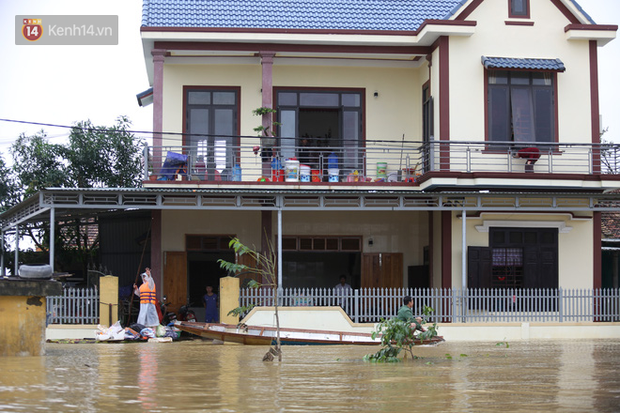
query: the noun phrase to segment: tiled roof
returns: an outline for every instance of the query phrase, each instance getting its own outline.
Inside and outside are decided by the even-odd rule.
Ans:
[[[445,20],[454,14],[467,0],[144,0],[142,26],[153,27],[183,27],[305,29],[332,30],[415,30],[427,19]]]
[[[526,58],[514,58],[490,57],[482,56],[482,64],[488,69],[523,69],[540,70],[565,71],[565,67],[563,63],[560,59],[548,59]]]

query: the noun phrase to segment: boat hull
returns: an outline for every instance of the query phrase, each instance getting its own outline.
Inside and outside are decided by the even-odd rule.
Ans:
[[[246,326],[238,326],[226,324],[177,321],[175,325],[180,330],[200,336],[204,338],[248,345],[270,345],[275,343],[277,334],[276,327]],[[280,328],[280,341],[282,345],[379,345],[381,342],[379,337],[373,339],[371,333],[351,332]],[[415,340],[415,345],[434,345],[444,340],[440,336],[429,340]]]

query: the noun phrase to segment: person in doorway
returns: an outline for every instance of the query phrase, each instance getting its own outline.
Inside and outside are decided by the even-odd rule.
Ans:
[[[206,293],[203,297],[203,304],[205,308],[205,323],[217,323],[219,319],[217,300],[218,300],[218,295],[213,292],[213,287],[209,284],[206,288]]]
[[[405,322],[410,323],[411,327],[414,331],[417,330],[423,332],[427,330],[422,327],[422,317],[414,317],[412,309],[413,305],[413,298],[410,296],[405,296],[403,299],[403,304],[398,311],[397,318]]]
[[[156,307],[156,289],[154,281],[151,275],[151,270],[147,267],[144,273],[141,274],[142,279],[142,283],[138,289],[136,284],[133,285],[134,290],[134,294],[140,297],[140,309],[137,323],[146,327],[155,328],[159,325],[159,318]]]
[[[346,297],[350,295],[351,291],[351,287],[346,281],[346,275],[341,274],[339,283],[334,287],[335,295],[341,297],[339,301],[340,306],[348,313],[348,303]]]

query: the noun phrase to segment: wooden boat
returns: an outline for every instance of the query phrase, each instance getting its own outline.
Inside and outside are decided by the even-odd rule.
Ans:
[[[178,321],[174,325],[180,330],[210,339],[249,345],[270,345],[276,342],[276,327],[237,325],[214,323],[206,323]],[[373,339],[371,333],[357,332],[346,332],[289,328],[280,328],[280,340],[282,345],[298,345],[325,344],[338,345],[342,344],[351,345],[380,345],[380,337]],[[429,340],[415,340],[415,345],[434,345],[444,341],[443,337],[437,336]]]

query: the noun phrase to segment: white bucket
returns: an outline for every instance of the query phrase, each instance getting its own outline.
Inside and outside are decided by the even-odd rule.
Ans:
[[[328,181],[331,182],[339,182],[339,169],[328,169]]]
[[[293,159],[287,159],[285,162],[285,182],[299,182],[299,171],[300,161]]]
[[[300,165],[300,181],[303,182],[310,182],[311,173],[311,169],[310,166],[306,165]]]

